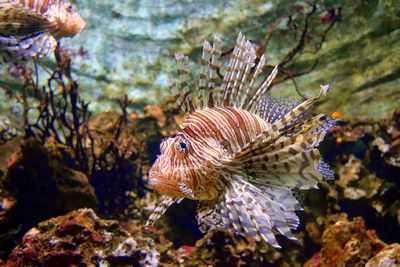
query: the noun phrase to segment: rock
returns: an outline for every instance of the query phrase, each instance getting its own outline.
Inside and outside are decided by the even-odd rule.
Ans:
[[[395,266],[399,266],[400,264],[400,244],[396,243],[388,246],[383,249],[366,263],[365,267],[380,267]]]
[[[96,209],[98,204],[94,190],[91,186],[87,176],[83,173],[68,167],[71,165],[68,158],[68,150],[64,150],[62,146],[48,141],[44,146],[33,140],[28,140],[22,144],[21,150],[16,153],[13,160],[9,162],[8,169],[8,176],[4,183],[6,188],[17,200],[17,208],[24,209],[21,213],[24,217],[28,217],[30,222],[35,224],[42,220],[82,207],[88,207]]]
[[[22,242],[11,252],[5,266],[9,267],[20,266],[114,266],[158,266],[159,254],[154,247],[154,242],[149,238],[145,238],[135,235],[134,237],[124,230],[119,226],[117,221],[100,219],[92,209],[83,208],[69,213],[65,215],[42,222],[36,227],[28,231],[23,238]]]
[[[51,142],[50,139],[44,146],[34,140],[28,140],[23,142],[13,149],[13,154],[8,157],[6,168],[6,175],[3,179],[0,189],[2,200],[2,206],[0,226],[0,244],[5,244],[0,251],[0,256],[7,255],[10,249],[12,249],[24,233],[39,222],[79,208],[86,207],[97,209],[98,203],[94,190],[90,184],[88,178],[84,173],[70,168],[71,160],[68,160],[68,151],[61,146]]]
[[[120,98],[127,92],[141,107],[147,103],[161,102],[163,96],[169,93],[167,85],[167,76],[177,74],[173,55],[177,52],[191,53],[190,66],[200,61],[202,43],[205,39],[212,40],[214,33],[220,33],[224,41],[224,51],[232,47],[238,31],[242,31],[252,40],[264,41],[269,29],[279,18],[293,15],[290,19],[282,20],[271,40],[266,52],[267,60],[273,64],[278,63],[286,53],[296,46],[300,33],[300,29],[290,31],[288,26],[302,13],[309,12],[310,7],[305,0],[296,2],[284,0],[265,3],[261,1],[197,1],[128,1],[112,3],[106,0],[91,1],[83,0],[78,2],[76,8],[86,22],[86,29],[75,38],[62,40],[62,46],[73,54],[73,69],[80,82],[84,97],[92,102],[91,109],[104,111],[115,105],[115,98]],[[318,59],[319,63],[310,74],[296,78],[299,90],[309,96],[316,93],[321,83],[331,83],[331,91],[327,100],[322,102],[321,110],[341,111],[346,118],[371,117],[379,118],[398,106],[399,99],[398,88],[400,63],[396,59],[400,47],[398,41],[399,15],[399,5],[389,0],[367,2],[361,1],[349,5],[347,1],[341,0],[333,4],[329,1],[318,3],[317,15],[312,19],[322,27],[327,27],[330,10],[341,7],[341,22],[335,25],[328,35],[319,53],[313,54],[314,46],[310,44],[304,56],[296,60],[290,71],[301,68],[308,69]],[[0,86],[16,91],[20,89],[21,82],[5,75],[1,75]],[[287,82],[275,89],[292,97],[298,97],[292,82],[289,78]],[[44,60],[47,66],[53,66],[53,60],[49,57]],[[319,39],[320,35],[311,35],[309,43]],[[6,100],[2,105],[9,106]],[[9,97],[5,93],[1,98]],[[245,6],[247,12],[242,12]]]
[[[7,117],[0,115],[0,145],[10,141],[11,140],[17,136],[17,130],[12,126],[11,122]]]
[[[336,222],[328,226],[323,233],[322,238],[322,246],[321,250],[309,259],[304,265],[306,267],[339,266],[363,266],[382,249],[387,246],[384,242],[379,239],[374,230],[370,230],[366,229],[363,218],[357,217],[350,221],[345,217],[340,216]]]

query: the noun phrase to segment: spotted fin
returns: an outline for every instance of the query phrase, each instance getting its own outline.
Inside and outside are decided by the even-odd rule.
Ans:
[[[334,172],[328,164],[321,159],[316,168],[326,180],[334,180],[335,177],[335,173]]]
[[[294,121],[313,105],[320,97],[326,93],[329,87],[325,87],[321,86],[321,90],[317,96],[309,99],[299,104],[286,114],[280,119],[273,123],[271,125],[268,130],[261,133],[257,136],[250,142],[245,145],[234,157],[238,158],[245,154],[256,151],[261,147],[264,147],[274,142],[284,135],[288,132],[288,127],[292,129],[291,125],[293,121]]]
[[[218,229],[222,229],[225,227],[224,226],[219,209],[217,209],[218,205],[217,201],[200,201],[197,210],[197,216],[196,216],[199,227],[200,230],[204,233],[210,230]]]
[[[257,114],[262,118],[269,123],[274,123],[279,120],[299,104],[301,104],[297,101],[291,101],[286,99],[282,97],[273,97],[269,92],[263,95],[260,101],[259,110],[258,108]],[[302,113],[306,116],[308,114]]]
[[[314,149],[324,137],[326,132],[317,132],[313,131],[319,126],[315,122],[320,120],[318,115],[297,126],[299,129],[296,134],[288,138],[280,137],[255,145],[248,153],[238,154],[232,159],[240,162],[240,166],[242,166],[242,171],[248,175],[248,180],[252,182],[285,186],[292,188],[307,189],[317,186],[318,181],[322,180],[321,174],[316,168],[321,159],[318,149]]]
[[[323,114],[317,115],[293,125],[291,122],[296,120],[306,110],[323,94],[325,89],[322,88],[320,94],[316,97],[305,101],[294,108],[280,119],[273,123],[269,129],[244,146],[242,150],[236,153],[231,159],[246,174],[249,181],[262,184],[268,184],[286,186],[290,188],[306,189],[317,187],[318,181],[322,180],[322,174],[329,174],[325,165],[321,165],[321,169],[324,173],[318,170],[317,166],[321,161],[321,156],[316,148],[323,139],[325,135],[326,131],[321,131],[325,122],[325,118]]]
[[[152,211],[146,223],[146,227],[152,226],[154,223],[156,221],[161,217],[172,204],[176,203],[180,203],[182,200],[182,198],[173,198],[163,195],[162,196],[162,200],[160,204]]]
[[[291,239],[296,239],[290,230],[298,227],[299,220],[294,211],[302,208],[290,192],[290,189],[274,186],[259,188],[239,178],[236,178],[229,181],[227,185],[227,189],[219,202],[200,202],[198,213],[198,221],[202,230],[221,228],[230,229],[236,233],[252,237],[257,241],[265,242],[279,249],[280,247],[275,238],[275,234],[281,234]]]

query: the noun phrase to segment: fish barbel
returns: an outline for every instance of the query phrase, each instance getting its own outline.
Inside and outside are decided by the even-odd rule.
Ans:
[[[148,220],[147,225],[153,224],[166,210],[172,204],[185,198],[199,200],[197,219],[202,231],[219,228],[229,229],[237,233],[253,237],[257,240],[279,247],[274,234],[278,233],[295,240],[292,230],[297,228],[299,220],[294,211],[302,209],[293,194],[293,190],[305,190],[316,187],[320,180],[333,178],[333,172],[322,159],[317,148],[324,137],[327,129],[335,124],[335,120],[327,118],[322,114],[312,116],[308,111],[313,104],[328,91],[329,86],[322,86],[318,95],[302,102],[292,102],[272,97],[268,91],[279,67],[275,67],[269,77],[263,81],[258,82],[265,65],[265,57],[257,58],[253,45],[240,32],[220,87],[216,85],[218,79],[217,70],[222,68],[220,61],[222,41],[216,35],[212,46],[208,41],[204,41],[198,90],[192,90],[188,78],[187,64],[189,59],[181,54],[176,54],[179,79],[169,79],[169,86],[177,102],[186,114],[183,122],[179,127],[176,136],[166,139],[160,146],[161,153],[149,171],[149,184],[162,195],[162,203],[154,209]]]
[[[72,37],[81,32],[85,28],[85,23],[79,14],[74,10],[72,5],[61,0],[0,0],[0,61],[6,62],[30,58],[40,58],[45,56],[53,51],[57,45],[57,41],[64,37]]]

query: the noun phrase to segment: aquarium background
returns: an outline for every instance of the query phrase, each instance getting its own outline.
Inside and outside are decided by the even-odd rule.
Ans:
[[[105,266],[348,266],[400,266],[400,128],[400,6],[397,1],[381,0],[357,1],[185,1],[123,1],[83,0],[75,2],[76,9],[86,22],[86,29],[76,37],[61,39],[61,54],[71,59],[71,66],[58,81],[65,81],[66,86],[48,87],[50,74],[62,65],[51,55],[41,60],[36,83],[27,87],[17,65],[1,64],[0,85],[1,138],[0,173],[0,256],[6,266],[94,266],[101,263]],[[225,231],[210,232],[204,235],[198,230],[195,219],[196,202],[187,201],[172,207],[152,229],[145,230],[144,225],[149,213],[158,204],[157,195],[147,186],[147,172],[159,152],[159,142],[173,134],[183,115],[168,97],[167,76],[176,76],[175,53],[181,52],[189,56],[193,83],[197,82],[203,40],[212,40],[215,34],[220,34],[225,52],[232,48],[238,32],[242,32],[262,49],[258,51],[265,54],[268,64],[283,64],[271,94],[296,99],[313,96],[318,93],[320,84],[330,84],[330,93],[316,106],[316,110],[342,120],[329,133],[322,146],[323,155],[335,171],[337,178],[302,196],[304,211],[299,213],[302,221],[296,235],[300,240],[296,242],[280,237],[281,250],[256,244],[254,240],[235,236]],[[42,109],[38,108],[26,114],[24,103],[36,107],[48,107],[51,103],[44,100],[51,90],[59,97],[54,106],[68,110],[65,120],[49,111],[45,116]],[[43,117],[56,120],[54,131],[47,123],[37,120]],[[33,62],[25,62],[26,69],[34,69]],[[76,84],[69,82],[67,72]],[[34,87],[43,92],[36,95]]]

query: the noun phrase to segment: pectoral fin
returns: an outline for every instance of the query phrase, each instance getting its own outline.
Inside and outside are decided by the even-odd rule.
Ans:
[[[172,198],[164,195],[163,194],[161,203],[152,211],[146,223],[146,227],[152,226],[156,220],[157,220],[165,213],[168,208],[169,207],[176,202],[179,203],[183,199],[181,198]]]
[[[54,23],[48,21],[47,18],[33,11],[15,3],[6,3],[0,2],[0,55],[4,61],[15,60],[33,57],[39,58],[48,54],[54,50],[57,44],[57,42],[50,32],[55,27]]]

